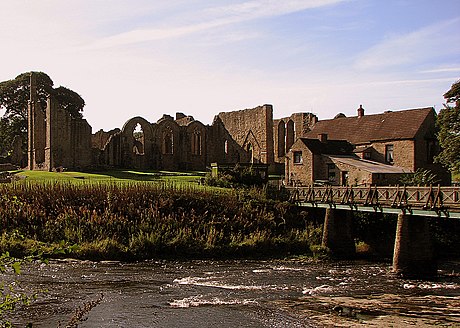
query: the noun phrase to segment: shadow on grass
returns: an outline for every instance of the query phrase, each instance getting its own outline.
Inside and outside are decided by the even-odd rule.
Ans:
[[[92,172],[99,175],[104,175],[111,178],[118,179],[128,180],[145,181],[153,181],[166,180],[170,179],[172,180],[181,179],[188,180],[199,179],[204,174],[199,172],[177,172],[155,171],[146,171],[138,172],[140,171],[120,170],[109,170],[111,171],[97,172]]]

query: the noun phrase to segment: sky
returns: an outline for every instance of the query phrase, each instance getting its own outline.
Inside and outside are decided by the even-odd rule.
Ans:
[[[273,104],[275,118],[285,117],[296,112],[312,112],[322,119],[333,118],[339,111],[347,116],[356,116],[356,109],[362,104],[367,114],[393,110],[434,106],[438,112],[445,102],[443,95],[460,76],[460,0],[187,0],[13,0],[0,0],[0,81],[9,80],[24,72],[41,71],[49,74],[56,87],[65,86],[80,94],[86,103],[83,114],[94,130],[120,128],[130,117],[141,116],[154,123],[165,114],[185,113],[206,124],[211,124],[214,116],[220,112],[252,108],[265,104]]]

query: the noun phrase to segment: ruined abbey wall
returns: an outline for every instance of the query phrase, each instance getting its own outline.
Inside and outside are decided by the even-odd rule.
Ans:
[[[60,107],[59,105],[53,98],[49,97],[47,101],[46,109],[41,108],[37,100],[35,81],[33,74],[31,78],[30,98],[28,108],[28,168],[31,170],[45,170],[50,171],[62,167],[81,169],[92,166],[91,144],[92,132],[90,126],[85,119],[71,117],[70,113]]]
[[[310,131],[313,126],[318,120],[317,116],[311,113],[295,113],[290,116],[274,120],[273,124],[274,154],[274,159],[276,163],[284,164],[286,154],[293,144],[298,138],[303,136]]]
[[[270,164],[274,164],[273,141],[273,109],[271,105],[264,105],[253,109],[248,109],[237,111],[219,113],[218,116],[225,128],[236,143],[249,154],[250,160],[252,162]]]
[[[286,149],[293,143],[295,130],[303,131],[305,122],[309,121],[301,114],[295,114],[287,119],[273,121],[273,109],[271,105],[264,105],[255,108],[217,114],[212,125],[205,125],[182,113],[177,113],[175,118],[166,114],[153,124],[141,117],[135,117],[128,120],[121,129],[114,129],[108,132],[100,130],[93,135],[90,126],[86,120],[79,118],[74,118],[52,98],[48,99],[46,110],[41,109],[37,101],[34,77],[31,75],[31,97],[29,103],[29,137],[28,156],[29,170],[39,170],[101,168],[121,168],[175,170],[204,170],[214,162],[222,164],[251,163],[263,163],[274,167],[276,162],[283,163],[278,159],[283,157],[280,144]]]

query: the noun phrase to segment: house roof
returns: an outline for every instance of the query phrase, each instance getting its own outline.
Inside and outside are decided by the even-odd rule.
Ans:
[[[374,147],[370,146],[361,146],[356,148],[352,151],[355,153],[363,153],[367,151],[371,151],[374,150]]]
[[[340,163],[350,165],[360,169],[367,172],[374,173],[396,174],[407,173],[413,173],[411,170],[404,168],[381,163],[368,160],[366,160],[351,156],[328,156],[335,164]]]
[[[343,155],[350,154],[353,150],[354,146],[345,140],[327,140],[326,142],[322,142],[316,138],[312,139],[306,138],[298,138],[312,153],[317,154],[328,154]]]
[[[381,140],[390,140],[413,139],[416,135],[422,124],[426,118],[434,109],[431,107],[427,108],[411,109],[385,113],[351,117],[343,117],[332,119],[319,121],[313,126],[312,130],[305,135],[306,138],[310,138],[317,137],[318,134],[324,133],[328,135],[328,138],[338,140],[346,140],[354,144],[359,144]]]

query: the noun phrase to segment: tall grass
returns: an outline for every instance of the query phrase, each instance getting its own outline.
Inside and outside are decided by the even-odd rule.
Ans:
[[[317,231],[304,220],[299,220],[297,210],[287,203],[268,200],[261,191],[223,191],[204,189],[197,186],[171,183],[137,183],[116,184],[22,183],[0,186],[0,224],[2,235],[0,239],[0,251],[16,252],[23,255],[57,243],[80,245],[74,256],[93,259],[119,259],[132,260],[163,257],[206,257],[261,256],[292,253],[308,253],[310,243],[319,243]],[[17,244],[30,245],[21,248]]]

